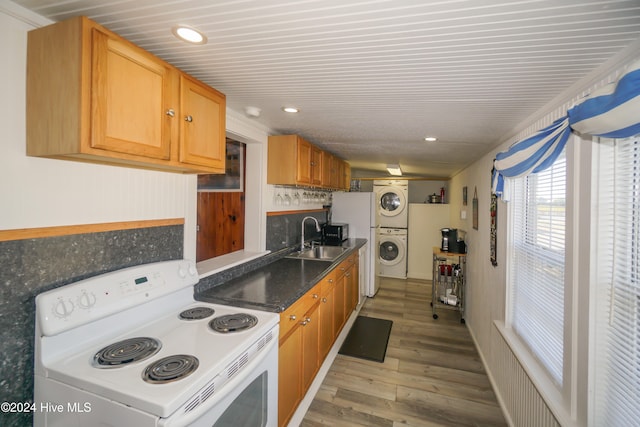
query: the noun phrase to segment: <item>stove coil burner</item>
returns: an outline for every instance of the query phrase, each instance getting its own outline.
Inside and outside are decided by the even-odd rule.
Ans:
[[[195,371],[199,367],[199,362],[196,357],[189,355],[172,355],[158,360],[152,363],[146,367],[142,374],[143,380],[149,383],[156,384],[163,384],[178,380],[186,377]]]
[[[242,313],[236,313],[217,317],[210,321],[209,325],[214,331],[219,332],[226,333],[242,331],[254,327],[258,322],[258,318],[250,314]]]
[[[198,306],[196,307],[190,308],[183,311],[179,314],[180,319],[187,320],[198,320],[206,318],[214,314],[215,310],[208,307]]]
[[[161,342],[154,338],[144,337],[136,337],[117,342],[106,346],[94,355],[93,366],[100,368],[115,368],[123,366],[127,364],[147,359],[157,353],[161,347]]]

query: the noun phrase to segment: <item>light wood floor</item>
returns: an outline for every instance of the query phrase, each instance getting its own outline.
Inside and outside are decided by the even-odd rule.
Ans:
[[[386,426],[390,427],[409,426],[502,426],[506,423],[471,337],[465,325],[461,324],[458,311],[438,310],[439,319],[433,320],[431,310],[431,283],[423,281],[391,279],[384,278],[377,296],[365,302],[360,315],[388,319],[394,321],[384,364],[346,356],[338,355],[313,401],[301,425],[305,427],[322,426]]]

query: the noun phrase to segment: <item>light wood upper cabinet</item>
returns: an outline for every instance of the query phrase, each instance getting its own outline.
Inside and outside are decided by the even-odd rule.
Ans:
[[[91,28],[91,59],[92,63],[91,84],[91,137],[88,144],[90,148],[157,159],[170,160],[171,121],[162,114],[166,105],[171,105],[172,99],[173,69],[168,66],[145,54],[135,47],[119,39],[114,38],[96,28]]]
[[[346,162],[337,158],[330,153],[324,151],[297,135],[278,135],[269,137],[268,156],[267,183],[275,185],[293,185],[339,189],[345,189],[344,179],[338,179],[338,173],[344,174]],[[336,171],[335,167],[339,167],[341,172]]]
[[[297,185],[310,186],[312,177],[312,146],[309,142],[297,135],[280,135],[269,137],[268,150],[267,184],[284,185]]]
[[[322,183],[322,153],[324,152],[317,147],[312,145],[311,148],[311,163],[310,161],[311,169],[311,184],[315,186],[320,186]]]
[[[190,173],[224,173],[225,96],[192,78],[172,66],[85,17],[77,17],[31,31],[28,35],[27,68],[27,155],[96,162]],[[186,115],[192,115],[197,126],[186,126],[181,123]],[[188,113],[184,109],[194,109]],[[194,86],[198,91],[195,97]]]
[[[224,170],[225,166],[225,96],[219,92],[186,75],[182,75],[180,80],[182,117],[179,117],[181,132],[179,156],[180,162],[199,166],[212,167]]]
[[[331,153],[324,151],[322,153],[322,169],[321,186],[327,188],[331,188],[331,184],[332,184],[331,180],[333,163],[336,159]]]
[[[312,147],[309,142],[297,136],[296,141],[296,155],[297,153],[296,162],[296,184],[310,184],[312,175]]]

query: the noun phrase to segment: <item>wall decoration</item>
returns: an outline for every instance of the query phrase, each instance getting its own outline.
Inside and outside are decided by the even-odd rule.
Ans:
[[[474,187],[474,195],[472,201],[472,211],[473,229],[478,230],[478,204],[477,191],[477,187]]]
[[[497,202],[498,198],[496,194],[492,192],[491,196],[490,211],[490,259],[493,266],[497,266]]]
[[[463,206],[467,206],[467,186],[464,186],[462,190],[462,198]]]

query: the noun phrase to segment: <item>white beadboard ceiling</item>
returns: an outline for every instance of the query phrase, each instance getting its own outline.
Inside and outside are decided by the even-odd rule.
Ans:
[[[55,21],[84,14],[226,94],[229,109],[244,113],[245,106],[255,106],[263,111],[257,121],[278,133],[295,133],[349,161],[361,173],[384,175],[386,163],[400,163],[405,174],[447,178],[495,147],[533,113],[640,37],[640,1],[533,0],[527,1],[447,0],[122,0],[16,0],[17,4]],[[201,46],[189,45],[174,38],[170,29],[177,24],[186,24],[205,32],[209,43]],[[301,109],[297,115],[286,114],[280,109],[289,104]],[[437,143],[423,142],[426,135],[437,136]]]

